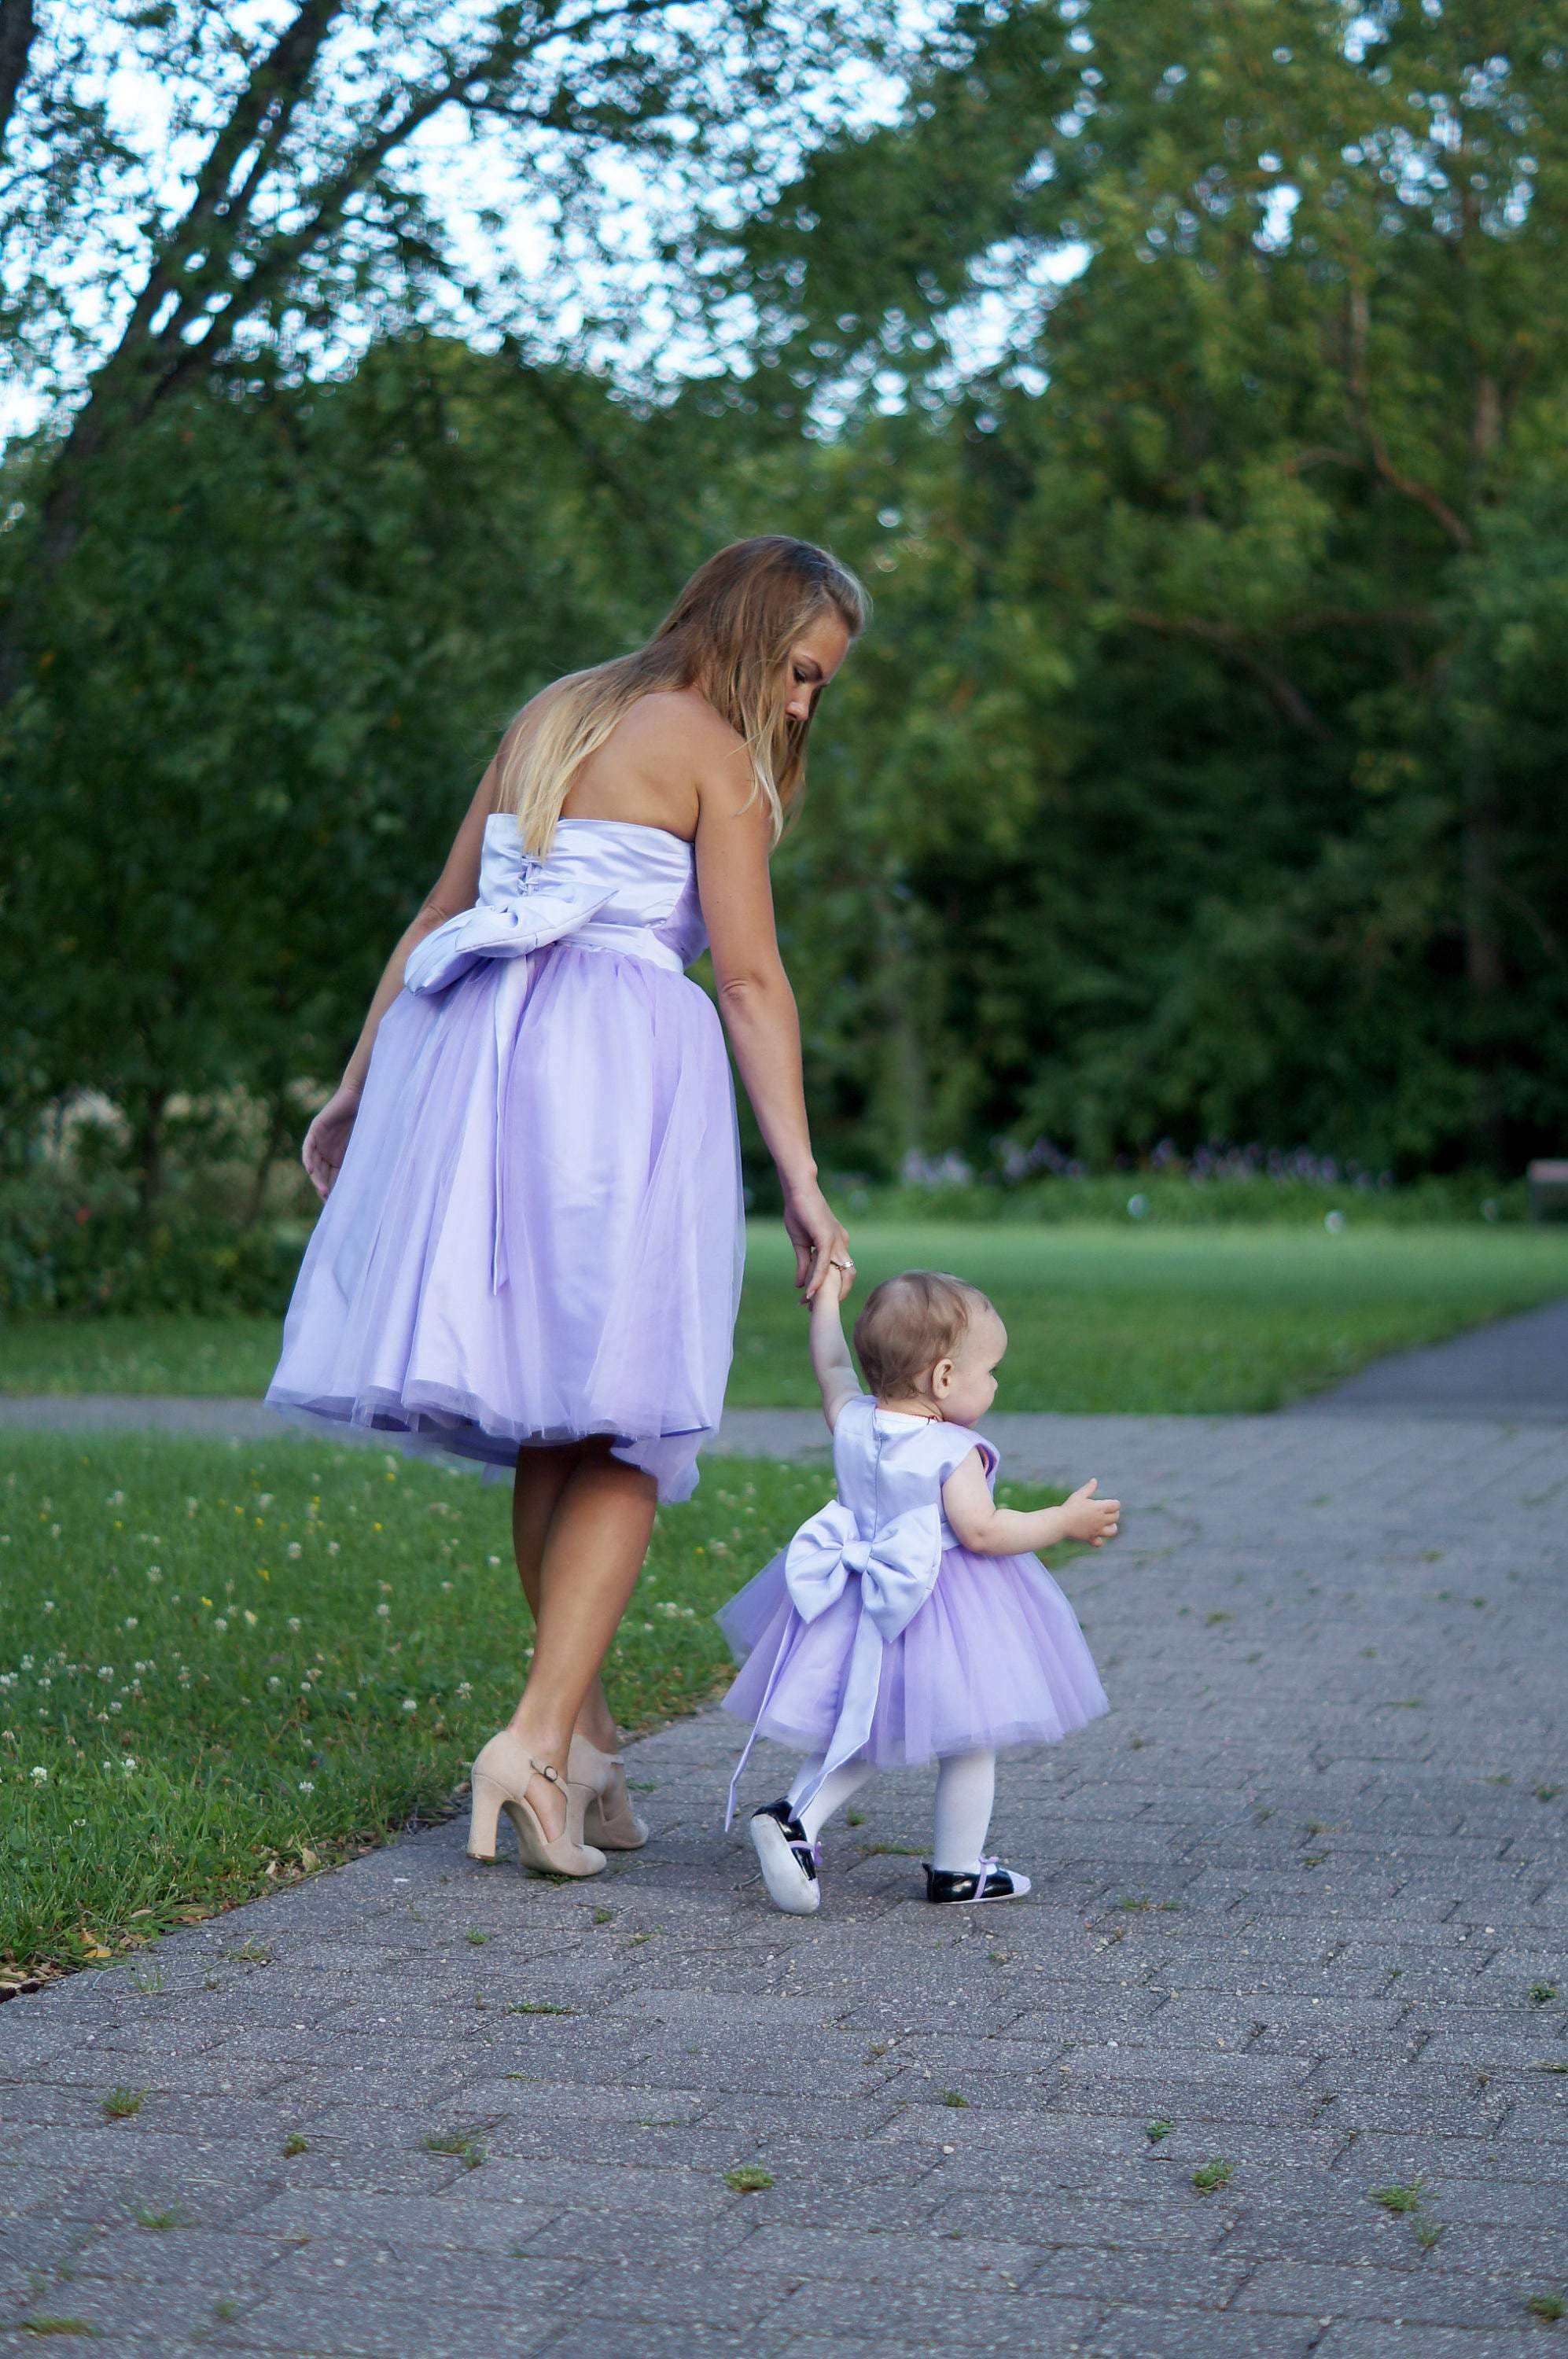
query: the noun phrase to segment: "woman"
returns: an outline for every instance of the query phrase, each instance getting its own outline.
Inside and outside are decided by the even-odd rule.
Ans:
[[[470,1854],[494,1857],[499,1810],[510,1816],[527,1864],[571,1875],[600,1873],[604,1850],[640,1844],[598,1672],[646,1557],[656,1503],[691,1495],[699,1445],[719,1424],[745,1251],[734,1087],[713,1006],[682,971],[710,942],[724,1028],[782,1187],[800,1290],[809,1300],[832,1263],[852,1275],[845,1234],[818,1188],[802,1093],[798,1015],[775,940],[768,859],[802,788],[806,742],[817,701],[863,625],[866,602],[852,574],[815,545],[769,535],[724,549],[695,573],[652,639],[635,653],[553,683],[517,714],[480,784],[439,883],[393,951],[339,1089],[310,1125],[301,1156],[325,1206],[305,1255],[267,1401],[277,1408],[397,1432],[409,1449],[446,1449],[514,1470],[513,1530],[519,1573],[537,1621],[534,1659],[517,1711],[474,1763]]]

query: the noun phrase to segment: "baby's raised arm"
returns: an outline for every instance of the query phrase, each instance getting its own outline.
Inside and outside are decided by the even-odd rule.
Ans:
[[[1119,1501],[1096,1499],[1097,1478],[1082,1484],[1062,1506],[1033,1511],[1021,1511],[997,1506],[989,1491],[980,1451],[971,1451],[942,1485],[942,1501],[947,1518],[961,1546],[977,1554],[1000,1556],[1037,1551],[1069,1538],[1097,1547],[1118,1531]]]
[[[831,1432],[845,1401],[858,1394],[861,1388],[843,1332],[840,1308],[847,1274],[831,1262],[811,1303],[810,1347],[812,1367],[821,1392],[824,1417]]]

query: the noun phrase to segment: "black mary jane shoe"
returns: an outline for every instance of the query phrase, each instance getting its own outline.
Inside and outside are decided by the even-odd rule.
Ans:
[[[821,1906],[821,1888],[818,1874],[819,1852],[789,1809],[786,1799],[755,1810],[748,1822],[748,1830],[770,1898],[785,1913],[802,1915],[816,1913]]]
[[[927,1901],[938,1905],[969,1904],[1024,1897],[1031,1888],[1028,1876],[999,1864],[996,1859],[982,1858],[976,1871],[964,1873],[934,1869],[929,1863],[924,1865]]]

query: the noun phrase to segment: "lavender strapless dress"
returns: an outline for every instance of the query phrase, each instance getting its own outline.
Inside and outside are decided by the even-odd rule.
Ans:
[[[478,904],[427,937],[407,961],[404,989],[382,1019],[344,1162],[308,1245],[287,1318],[281,1356],[266,1397],[280,1413],[383,1430],[414,1451],[445,1450],[510,1469],[520,1445],[611,1434],[615,1454],[655,1475],[662,1501],[682,1500],[695,1488],[698,1446],[717,1428],[733,1346],[745,1245],[735,1102],[722,1030],[711,1000],[682,971],[706,946],[691,844],[664,830],[630,822],[563,819],[546,861],[523,853],[512,816],[486,821]]]

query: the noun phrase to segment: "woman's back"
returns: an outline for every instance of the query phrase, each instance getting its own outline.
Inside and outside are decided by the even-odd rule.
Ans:
[[[743,793],[749,782],[745,748],[740,737],[695,689],[651,691],[637,699],[615,723],[605,740],[578,768],[561,810],[563,818],[604,820],[663,828],[691,842],[696,835],[701,808],[700,780],[728,771]],[[564,679],[542,693],[527,710],[521,726],[526,734],[542,720],[556,694],[570,683]]]

